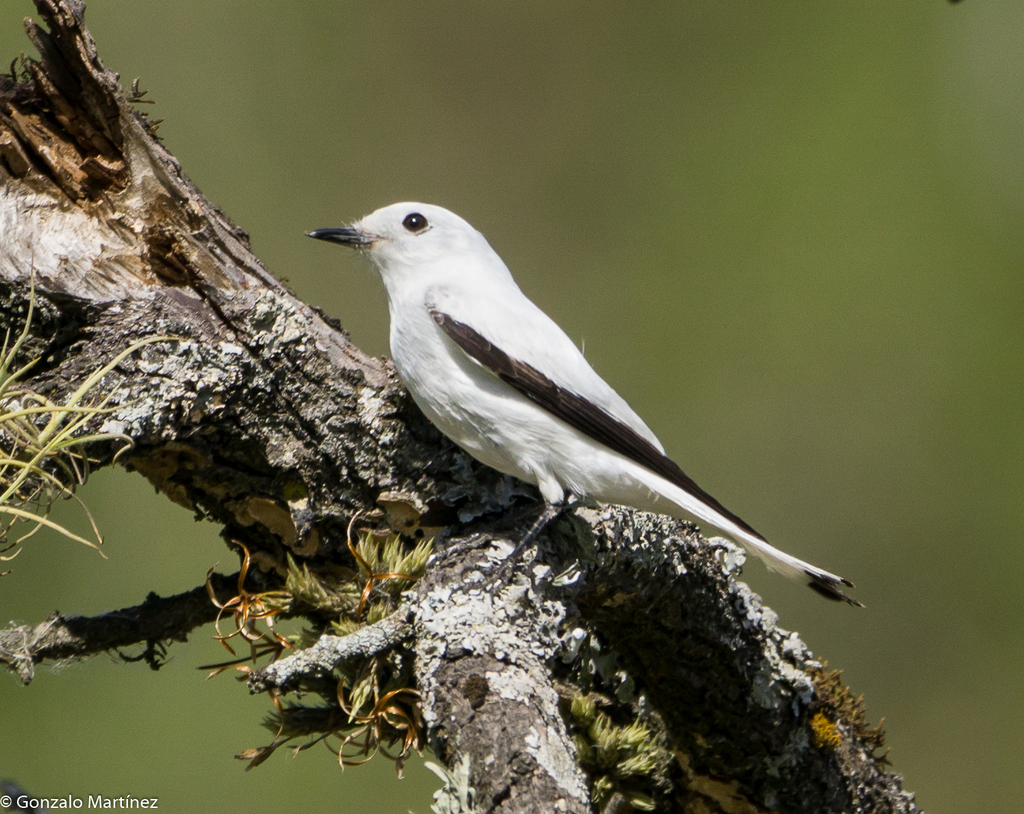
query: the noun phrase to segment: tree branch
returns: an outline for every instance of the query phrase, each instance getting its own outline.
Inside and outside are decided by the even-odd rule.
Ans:
[[[547,597],[549,586],[533,585],[527,576],[504,582],[501,568],[515,541],[482,533],[454,543],[469,543],[469,556],[438,557],[427,577],[418,586],[414,612],[417,687],[421,691],[433,750],[449,768],[466,766],[479,811],[590,811],[588,782],[576,759],[576,749],[560,710],[561,701],[548,673],[561,652],[560,626],[568,610],[562,602]],[[486,550],[494,543],[498,551]]]
[[[345,636],[325,634],[312,646],[251,673],[248,680],[249,690],[254,693],[263,692],[273,689],[285,689],[303,679],[331,675],[338,666],[348,661],[366,659],[393,648],[413,636],[413,628],[406,620],[408,611],[399,610],[379,622],[362,628],[355,633]]]
[[[82,658],[144,642],[149,644],[152,655],[142,655],[155,669],[160,666],[157,645],[165,641],[185,641],[192,630],[216,620],[218,609],[212,602],[206,585],[165,599],[151,593],[142,604],[93,617],[65,617],[55,611],[39,624],[19,626],[0,630],[0,662],[16,670],[24,684],[29,684],[34,676],[34,665],[46,660],[55,661]],[[239,575],[227,576],[212,574],[211,588],[220,601],[226,602],[232,594]]]
[[[38,308],[23,355],[38,359],[26,385],[58,403],[104,361],[146,336],[175,336],[180,341],[149,344],[128,357],[101,382],[110,412],[96,423],[135,441],[123,462],[180,505],[219,524],[256,565],[245,600],[262,611],[304,617],[317,631],[355,615],[336,585],[361,573],[349,550],[348,522],[356,512],[407,537],[438,534],[436,558],[406,596],[402,614],[320,644],[253,675],[252,688],[318,686],[326,700],[350,679],[345,666],[358,661],[399,682],[414,677],[420,710],[403,713],[407,732],[422,725],[436,754],[479,812],[619,810],[651,804],[661,811],[915,812],[912,798],[873,755],[882,738],[864,722],[862,709],[733,575],[743,556],[730,543],[703,540],[687,526],[620,509],[580,512],[555,523],[530,562],[499,568],[524,528],[519,508],[536,499],[535,490],[478,465],[443,439],[413,406],[388,363],[364,355],[328,317],[298,300],[252,255],[246,234],[200,194],[104,66],[74,0],[35,0],[49,31],[31,22],[27,31],[42,55],[23,82],[0,78],[0,328],[21,329],[33,279]],[[55,619],[48,632],[14,631],[34,641],[29,662],[62,655],[74,621]],[[178,637],[185,622],[129,624],[132,632],[91,637],[93,650],[121,646],[119,636],[147,640]],[[396,731],[384,692],[371,718],[392,736]],[[100,466],[111,464],[115,445],[92,447]],[[319,719],[350,720],[336,705]],[[388,604],[369,577],[371,601]],[[139,620],[158,608],[138,607]]]

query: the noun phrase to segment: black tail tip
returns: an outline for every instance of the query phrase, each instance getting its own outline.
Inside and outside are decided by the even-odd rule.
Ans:
[[[838,587],[841,584],[848,587],[854,587],[853,583],[848,580],[840,578],[839,582],[835,582],[823,579],[817,575],[808,572],[804,572],[809,578],[808,586],[817,593],[827,599],[834,601],[840,601],[845,602],[852,606],[861,608],[865,607],[862,603],[850,596]]]

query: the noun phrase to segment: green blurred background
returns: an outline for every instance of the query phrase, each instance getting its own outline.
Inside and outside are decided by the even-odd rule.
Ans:
[[[302,236],[307,229],[342,224],[396,200],[434,201],[458,212],[486,234],[528,293],[580,342],[594,365],[646,419],[687,472],[786,550],[854,579],[866,611],[831,604],[752,563],[746,575],[768,604],[865,698],[871,720],[884,717],[893,764],[929,812],[1014,811],[1024,796],[1024,641],[1022,523],[1024,433],[1024,6],[1016,0],[793,2],[556,3],[552,2],[92,2],[86,16],[105,64],[149,90],[163,139],[201,189],[251,234],[256,252],[304,298],[339,317],[359,346],[375,354],[386,352],[387,310],[379,285],[355,258]],[[39,793],[159,796],[163,810],[355,809],[371,812],[427,811],[435,779],[416,763],[400,784],[386,761],[340,773],[325,750],[274,758],[248,775],[230,755],[269,739],[257,726],[265,704],[225,677],[206,683],[194,666],[221,657],[205,634],[172,649],[173,662],[159,673],[102,658],[39,675],[30,687],[0,680],[0,772]],[[0,620],[39,621],[52,609],[93,614],[195,586],[214,562],[235,565],[210,526],[197,525],[136,476],[102,472],[83,492],[105,532],[107,561],[65,540],[35,537],[0,586]],[[34,12],[27,0],[5,0],[0,11],[0,62],[30,50],[19,19]]]

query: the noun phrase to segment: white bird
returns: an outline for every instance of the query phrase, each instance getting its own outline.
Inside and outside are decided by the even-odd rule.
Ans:
[[[378,271],[386,289],[390,314],[390,347],[397,370],[418,406],[439,430],[476,459],[497,470],[537,486],[548,507],[562,507],[569,498],[590,499],[698,521],[723,532],[763,560],[770,569],[803,580],[825,597],[860,605],[840,588],[853,583],[774,548],[759,533],[702,489],[669,458],[655,435],[626,402],[596,373],[570,338],[519,289],[507,267],[481,234],[462,218],[443,208],[423,203],[398,203],[380,209],[349,227],[317,229],[307,235],[358,249]]]

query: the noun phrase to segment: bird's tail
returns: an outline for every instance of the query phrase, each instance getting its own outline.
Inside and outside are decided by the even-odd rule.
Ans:
[[[783,552],[770,545],[766,540],[737,527],[721,529],[763,561],[769,569],[796,579],[806,580],[809,587],[826,598],[837,601],[844,601],[855,607],[863,607],[863,605],[845,592],[842,587],[855,587],[851,581],[831,573]]]
[[[637,478],[656,495],[668,501],[670,506],[659,500],[651,507],[653,511],[663,512],[682,519],[693,519],[720,530],[762,560],[769,569],[795,579],[806,580],[809,587],[828,599],[846,602],[859,608],[864,606],[845,592],[843,587],[854,587],[852,582],[801,560],[775,548],[750,527],[724,510],[720,511],[699,498],[643,467],[637,467]]]

